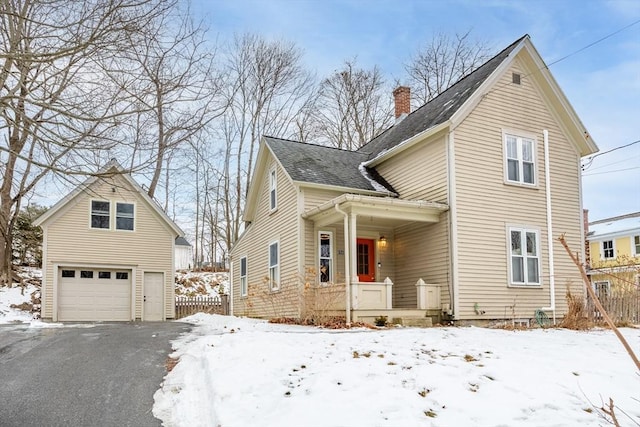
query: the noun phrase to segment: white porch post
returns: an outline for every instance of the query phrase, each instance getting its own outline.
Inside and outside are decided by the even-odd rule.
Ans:
[[[349,214],[350,218],[350,224],[349,228],[350,234],[350,258],[349,260],[350,266],[352,290],[351,294],[352,294],[353,307],[356,308],[359,306],[358,301],[358,290],[356,285],[359,281],[357,269],[357,214],[352,212]]]
[[[348,326],[351,322],[351,296],[350,291],[351,291],[350,268],[349,270],[350,262],[350,252],[349,248],[350,244],[349,233],[349,218],[347,213],[341,210],[337,204],[334,207],[336,211],[343,215],[344,220],[343,223],[344,245],[345,267],[345,292],[346,318],[346,322]]]
[[[386,290],[386,309],[392,309],[392,289],[393,283],[389,277],[386,277],[384,281],[385,286]]]

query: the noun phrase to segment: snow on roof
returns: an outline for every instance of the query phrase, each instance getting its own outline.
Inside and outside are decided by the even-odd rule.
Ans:
[[[595,221],[589,224],[589,235],[591,238],[604,236],[613,234],[617,234],[636,231],[640,232],[640,212],[636,213],[602,220]]]

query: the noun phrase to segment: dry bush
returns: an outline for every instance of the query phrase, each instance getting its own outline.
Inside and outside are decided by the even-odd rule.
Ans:
[[[567,290],[565,295],[567,302],[568,310],[561,322],[559,323],[559,327],[575,330],[584,330],[589,329],[592,325],[588,318],[586,309],[583,298],[572,294],[570,288],[570,283],[566,285]]]

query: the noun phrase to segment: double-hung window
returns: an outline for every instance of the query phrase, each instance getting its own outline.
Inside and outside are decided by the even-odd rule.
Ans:
[[[240,260],[240,291],[242,296],[246,296],[248,294],[247,281],[247,257],[242,257]]]
[[[269,245],[269,285],[271,290],[274,291],[279,289],[279,279],[280,281],[279,272],[279,246],[278,242],[274,242]]]
[[[610,295],[610,282],[608,281],[598,281],[593,283],[593,288],[595,292],[597,297],[601,298],[606,297]]]
[[[635,235],[637,236],[633,236],[633,252],[634,256],[640,256],[640,235]]]
[[[110,229],[110,201],[105,201],[91,200],[91,228],[102,229]]]
[[[329,283],[332,279],[332,233],[327,231],[319,231],[319,279],[321,283]]]
[[[276,169],[271,169],[269,176],[269,190],[270,206],[270,210],[273,211],[277,209],[277,186]]]
[[[535,144],[534,139],[508,134],[504,134],[505,144],[505,169],[506,181],[509,182],[530,185],[536,185]]]
[[[603,258],[606,259],[611,259],[615,258],[615,253],[613,240],[602,241],[602,250]]]
[[[510,283],[513,285],[541,285],[540,277],[539,231],[528,229],[511,227],[509,230],[510,254],[509,252],[510,270]]]
[[[130,203],[116,203],[116,230],[134,230],[134,205]]]

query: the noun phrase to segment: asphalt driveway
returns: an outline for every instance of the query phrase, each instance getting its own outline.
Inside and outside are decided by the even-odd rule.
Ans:
[[[132,426],[141,427],[162,425],[152,414],[153,396],[165,374],[165,361],[171,350],[170,341],[192,328],[190,324],[176,322],[133,322],[121,323],[74,324],[56,328],[33,329],[19,325],[0,325],[0,427],[50,426]]]

